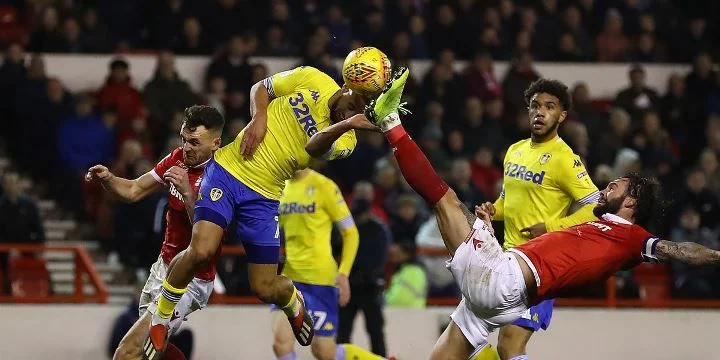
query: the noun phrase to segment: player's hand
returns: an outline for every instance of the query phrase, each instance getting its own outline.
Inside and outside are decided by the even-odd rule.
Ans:
[[[350,125],[352,129],[361,130],[367,130],[379,132],[381,130],[377,126],[372,123],[364,114],[356,114],[346,120]]]
[[[189,181],[187,170],[184,169],[178,166],[173,166],[165,172],[163,176],[164,180],[174,185],[175,187],[185,199],[193,195],[193,191]]]
[[[545,223],[538,223],[531,226],[527,227],[526,227],[520,230],[521,233],[526,235],[531,239],[532,239],[546,233],[547,229]]]
[[[486,216],[490,218],[491,219],[494,217],[495,213],[495,209],[493,203],[489,202],[485,202],[485,203],[475,207],[475,215],[481,218],[483,218]]]
[[[339,290],[339,305],[343,306],[347,305],[351,297],[351,293],[349,283],[348,277],[343,274],[338,274],[336,277],[336,285]]]
[[[109,170],[106,166],[100,165],[95,165],[89,169],[85,176],[85,181],[93,181],[97,180],[102,181],[106,181],[110,179],[114,176]]]
[[[256,114],[253,118],[247,125],[244,130],[245,131],[240,145],[240,151],[243,156],[250,159],[266,135],[267,129],[267,115]]]

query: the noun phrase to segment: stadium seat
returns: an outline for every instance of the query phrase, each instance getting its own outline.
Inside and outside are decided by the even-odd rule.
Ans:
[[[666,300],[670,298],[670,278],[667,266],[660,264],[643,263],[633,270],[633,277],[639,288],[640,298],[643,300]]]
[[[40,297],[50,295],[50,277],[45,260],[35,258],[30,256],[18,256],[10,260],[8,268],[9,278],[11,285],[11,295],[16,296]]]

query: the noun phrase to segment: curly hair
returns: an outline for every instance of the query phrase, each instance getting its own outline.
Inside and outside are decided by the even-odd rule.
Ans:
[[[568,91],[568,87],[563,83],[557,80],[545,79],[541,78],[531,83],[529,87],[525,90],[524,95],[526,103],[529,106],[533,96],[540,93],[546,93],[556,97],[559,101],[564,111],[570,111],[572,106],[571,98]]]
[[[629,173],[622,177],[629,181],[626,192],[626,195],[636,199],[635,212],[635,223],[646,228],[656,224],[662,213],[664,207],[661,195],[661,186],[657,179],[653,178],[644,177],[637,173]]]

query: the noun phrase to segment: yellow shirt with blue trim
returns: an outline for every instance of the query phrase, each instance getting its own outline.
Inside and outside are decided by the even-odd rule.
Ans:
[[[357,231],[353,218],[338,186],[330,179],[314,171],[310,171],[304,178],[288,180],[280,200],[280,225],[283,230],[285,240],[286,260],[283,271],[284,275],[295,281],[317,285],[334,285],[339,268],[332,255],[331,234],[334,223],[343,234],[343,255],[341,272],[347,275],[352,267],[357,249],[358,238]],[[346,229],[354,233],[354,246],[345,242]]]
[[[334,80],[324,73],[312,67],[300,67],[273,75],[263,81],[271,100],[267,110],[267,133],[251,159],[246,159],[240,153],[240,144],[245,131],[241,131],[233,142],[216,151],[214,156],[217,163],[248,187],[270,199],[279,199],[286,180],[292,177],[296,170],[306,168],[311,160],[310,156],[305,150],[305,145],[312,135],[331,125],[329,100],[340,88]],[[334,142],[330,150],[323,158],[329,160],[347,157],[352,153],[356,144],[355,132],[351,130],[347,132]]]
[[[548,232],[558,230],[596,219],[592,211],[599,198],[599,191],[591,179],[582,161],[559,136],[544,143],[534,143],[529,139],[523,140],[508,147],[504,161],[504,172],[503,189],[500,197],[495,203],[496,213],[494,219],[504,221],[504,247],[509,248],[523,244],[529,240],[527,233],[522,233],[521,229],[541,222],[545,223]],[[580,207],[574,214],[568,215],[573,204]]]

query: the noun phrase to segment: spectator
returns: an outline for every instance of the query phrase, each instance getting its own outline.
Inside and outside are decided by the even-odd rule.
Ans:
[[[572,108],[569,114],[570,119],[576,120],[584,124],[587,128],[588,133],[593,134],[598,134],[605,130],[606,130],[605,120],[603,114],[593,105],[588,85],[584,82],[579,82],[574,85],[571,93],[572,97]]]
[[[429,53],[427,41],[425,40],[426,32],[426,22],[421,16],[415,15],[410,18],[409,26],[410,36],[410,49],[411,57],[417,59],[423,59],[428,57]]]
[[[370,184],[364,182],[356,183],[356,190],[351,207],[351,211],[356,223],[360,237],[360,243],[354,263],[349,278],[352,296],[350,302],[345,306],[340,308],[339,317],[340,318],[337,339],[337,343],[349,343],[352,335],[354,320],[359,310],[363,311],[371,345],[371,351],[376,354],[385,357],[386,353],[383,308],[384,269],[388,254],[388,248],[392,241],[390,232],[386,225],[372,215],[371,207],[372,199],[366,191],[358,191],[360,187],[371,188]]]
[[[343,57],[347,55],[349,45],[352,32],[349,19],[345,15],[341,6],[336,4],[331,4],[327,10],[327,20],[326,25],[332,35],[333,39],[328,48],[328,52],[336,57]]]
[[[499,195],[496,190],[503,177],[503,173],[493,164],[493,153],[491,149],[485,146],[478,148],[473,157],[471,164],[471,178],[474,184],[489,198],[497,198]]]
[[[388,49],[390,44],[387,34],[385,15],[379,8],[375,8],[365,13],[362,26],[359,29],[359,39],[365,44],[371,44],[381,49]]]
[[[575,41],[577,48],[583,53],[587,54],[589,51],[592,45],[591,39],[583,25],[582,15],[578,7],[571,5],[566,8],[564,18],[564,30],[572,35]]]
[[[719,289],[715,280],[717,276],[715,269],[704,267],[694,267],[675,261],[671,262],[673,273],[673,296],[680,298],[708,298],[717,297]],[[674,228],[671,234],[671,238],[673,242],[693,242],[715,250],[720,250],[720,243],[718,239],[719,234],[717,229],[705,227],[701,225],[701,216],[697,209],[690,206],[683,209],[680,215],[678,226]]]
[[[603,62],[620,62],[625,60],[629,46],[627,37],[623,33],[623,19],[619,12],[615,9],[609,9],[606,14],[604,26],[603,30],[596,39],[597,55],[598,61]]]
[[[39,28],[33,32],[30,38],[29,47],[30,50],[36,52],[46,52],[53,53],[63,51],[64,40],[60,30],[57,10],[53,7],[46,7],[42,14],[42,22]]]
[[[202,21],[207,27],[207,38],[213,42],[209,45],[214,48],[243,33],[254,30],[256,23],[255,18],[256,10],[253,8],[254,2],[249,1],[229,0],[217,0],[207,4],[206,11],[206,15]],[[283,1],[273,1],[273,10],[282,6],[287,10],[287,4]],[[284,20],[288,20],[289,16],[285,16]]]
[[[511,66],[505,76],[503,83],[503,94],[505,94],[505,99],[506,109],[513,109],[513,111],[518,111],[527,107],[524,96],[524,92],[532,82],[540,78],[540,76],[533,67],[533,56],[528,52],[521,52],[513,60]]]
[[[65,119],[58,129],[58,153],[64,164],[63,168],[76,175],[84,175],[88,168],[94,164],[105,164],[109,163],[114,152],[114,135],[112,125],[104,123],[101,117],[93,112],[92,100],[87,96],[83,95],[76,98],[75,115]]]
[[[481,52],[476,55],[465,71],[463,76],[465,81],[465,92],[468,97],[475,97],[485,101],[502,96],[502,86],[495,75],[493,67],[493,60],[490,54],[485,52]]]
[[[60,51],[66,53],[81,53],[86,52],[85,45],[83,41],[80,26],[75,18],[70,17],[66,19],[63,24],[63,33],[64,43]]]
[[[701,154],[699,164],[699,166],[706,178],[708,185],[708,187],[713,194],[720,197],[720,165],[718,162],[718,158],[716,153],[710,149],[705,149]]]
[[[247,40],[239,36],[233,36],[228,43],[226,52],[210,64],[206,73],[205,81],[206,89],[208,89],[210,80],[216,77],[222,77],[226,81],[229,92],[240,92],[246,95],[251,85],[252,69],[248,63],[246,58],[247,54]]]
[[[371,203],[370,206],[370,211],[373,216],[386,224],[389,223],[389,217],[383,206],[375,201],[375,193],[373,185],[366,181],[360,181],[354,184],[352,196],[347,202],[350,208],[352,209],[354,200],[357,198],[364,199],[369,199]],[[360,204],[360,208],[365,207],[364,203]]]
[[[642,63],[650,63],[663,62],[665,58],[664,55],[658,47],[656,39],[652,34],[646,33],[641,33],[636,40],[635,48],[630,55],[630,60]]]
[[[390,281],[390,285],[384,297],[387,305],[392,307],[415,308],[424,308],[426,304],[428,292],[428,283],[424,268],[419,262],[417,258],[417,248],[414,242],[408,243],[404,242],[391,245],[390,250],[390,261],[397,267]]]
[[[210,79],[209,84],[208,94],[206,96],[206,100],[209,105],[214,107],[219,110],[224,117],[226,115],[225,108],[225,103],[228,97],[227,92],[227,84],[224,78],[218,76]]]
[[[697,16],[688,20],[686,30],[681,30],[673,32],[671,42],[673,59],[678,62],[689,62],[696,58],[700,53],[709,51],[713,41],[712,36],[708,33],[706,20],[701,17]]]
[[[717,218],[720,213],[720,203],[717,195],[713,194],[708,187],[706,175],[700,169],[693,169],[688,175],[686,181],[686,186],[683,193],[676,199],[676,208],[689,206],[695,209],[699,213],[701,218],[700,223],[701,226],[713,229],[717,228],[720,223],[720,219]],[[675,211],[675,218],[678,218],[679,211]]]
[[[632,67],[629,73],[630,86],[620,91],[615,100],[615,104],[628,112],[634,122],[639,122],[644,111],[657,109],[659,101],[657,93],[646,85],[646,75],[645,70],[641,67],[636,65]]]
[[[109,73],[107,77],[106,82],[97,94],[97,104],[100,110],[104,111],[114,107],[117,111],[119,116],[119,129],[124,129],[130,126],[132,120],[141,114],[143,106],[141,95],[137,89],[132,84],[129,72],[129,65],[127,61],[120,58],[116,58],[109,64]]]
[[[181,43],[181,37],[183,32],[184,20],[189,12],[187,1],[177,0],[166,0],[154,6],[149,10],[153,18],[152,25],[149,30],[149,36],[150,42],[154,48],[173,48],[177,46]]]
[[[426,270],[429,288],[428,292],[430,296],[457,296],[460,292],[451,273],[448,272],[446,266],[446,259],[436,256],[420,255],[418,258],[419,262],[423,265]],[[427,221],[422,224],[415,238],[415,242],[419,247],[430,248],[445,251],[445,245],[439,230],[435,216],[431,216]]]
[[[430,56],[435,57],[443,50],[448,49],[456,53],[459,49],[458,48],[457,43],[460,38],[457,26],[456,15],[452,7],[446,4],[442,4],[435,11],[435,20],[432,24],[429,33],[428,42],[430,50]]]
[[[475,205],[483,203],[489,199],[487,197],[482,191],[472,180],[471,166],[469,161],[465,159],[455,159],[452,164],[452,167],[450,179],[450,186],[456,193],[460,201],[463,202],[468,209],[473,209]]]
[[[163,134],[167,134],[169,129],[168,125],[173,113],[192,105],[197,102],[198,98],[193,92],[187,82],[179,77],[178,73],[175,67],[175,60],[174,55],[170,52],[166,51],[158,54],[155,74],[151,81],[146,84],[143,93],[143,99],[148,109],[151,118],[157,124],[156,131],[160,129],[160,138],[164,138]]]
[[[392,206],[396,209],[396,214],[391,218],[390,227],[395,244],[408,244],[415,245],[415,237],[422,223],[422,220],[418,211],[418,206],[417,199],[411,195],[400,195]]]
[[[620,108],[612,108],[609,112],[609,127],[602,128],[598,141],[594,142],[593,158],[590,162],[596,164],[612,164],[618,151],[629,144],[631,128],[631,119],[629,114],[624,110]]]
[[[190,16],[184,19],[182,35],[178,43],[175,47],[175,53],[182,55],[207,55],[211,54],[212,50],[211,46],[208,43],[206,36],[204,35],[202,26],[199,20],[195,17]]]
[[[84,51],[91,53],[99,53],[106,52],[113,47],[108,35],[107,29],[104,24],[100,23],[98,20],[98,14],[96,9],[92,8],[88,8],[85,12],[83,18],[82,35],[83,33],[83,45]]]
[[[668,80],[668,88],[667,92],[659,103],[659,109],[663,127],[667,129],[673,138],[683,144],[687,136],[686,123],[688,119],[688,100],[685,91],[685,83],[683,78],[678,73],[673,73]]]
[[[0,244],[42,244],[45,240],[44,229],[38,208],[34,201],[24,195],[21,185],[19,175],[13,171],[9,171],[4,174],[2,183],[3,193],[0,199],[0,217],[4,220],[0,222]],[[0,292],[4,292],[9,291],[10,285],[7,276],[8,252],[0,252]]]
[[[561,35],[558,41],[557,48],[555,56],[555,60],[563,62],[580,62],[587,61],[587,56],[583,52],[583,51],[576,43],[575,39],[571,33],[567,32]]]
[[[259,55],[266,56],[279,56],[281,57],[296,56],[298,51],[296,47],[288,40],[283,28],[277,25],[271,25],[267,30],[263,47],[259,50]]]

